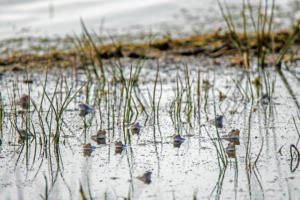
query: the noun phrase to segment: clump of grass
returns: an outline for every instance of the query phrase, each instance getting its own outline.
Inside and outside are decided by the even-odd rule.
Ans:
[[[272,1],[270,15],[268,8],[268,3],[266,0],[265,9],[263,12],[262,10],[262,0],[260,2],[257,13],[257,20],[255,20],[255,15],[249,0],[246,6],[245,0],[243,3],[242,10],[241,10],[243,21],[243,37],[239,37],[235,29],[235,25],[231,14],[227,4],[223,5],[218,0],[218,4],[222,14],[223,18],[226,23],[228,30],[227,35],[229,39],[234,45],[240,53],[243,58],[246,69],[250,68],[249,57],[249,49],[251,40],[249,40],[249,35],[247,32],[247,19],[251,19],[252,27],[255,33],[255,39],[257,54],[257,66],[264,70],[265,66],[265,61],[269,52],[272,52],[273,40],[273,35],[272,30],[274,14],[275,2],[276,1]],[[280,69],[282,60],[296,38],[299,34],[299,24],[300,20],[298,20],[292,31],[280,52],[278,55],[274,64],[276,67]],[[246,14],[247,9],[249,13],[249,17]]]

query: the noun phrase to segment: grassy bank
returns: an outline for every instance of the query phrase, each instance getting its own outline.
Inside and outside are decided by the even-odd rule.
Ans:
[[[248,51],[250,57],[254,58],[258,56],[258,46],[262,44],[264,52],[268,55],[264,65],[275,63],[275,58],[283,52],[285,46],[293,35],[294,38],[292,42],[284,53],[283,58],[291,61],[299,59],[297,55],[299,49],[300,39],[299,34],[294,35],[295,30],[300,28],[296,26],[291,30],[284,30],[274,33],[259,36],[265,39],[258,44],[257,35],[253,34],[248,34],[228,32],[222,33],[221,29],[216,30],[213,34],[197,35],[186,38],[180,39],[166,37],[159,39],[154,39],[150,34],[148,42],[138,44],[136,43],[114,43],[113,38],[111,44],[101,44],[101,38],[94,35],[90,40],[84,35],[80,37],[73,38],[69,37],[64,40],[65,44],[72,43],[73,49],[59,50],[48,49],[49,44],[43,43],[44,48],[26,53],[26,52],[16,49],[15,50],[6,48],[0,61],[1,70],[16,70],[16,68],[25,68],[25,64],[28,68],[45,69],[47,62],[50,68],[56,67],[63,68],[76,66],[83,69],[87,65],[96,65],[98,68],[97,57],[93,45],[94,43],[101,59],[108,60],[123,57],[135,59],[143,58],[147,59],[166,58],[177,58],[183,56],[202,56],[212,58],[216,58],[230,55],[232,65],[244,66],[244,60],[241,51]],[[241,45],[240,50],[230,38],[234,34]]]

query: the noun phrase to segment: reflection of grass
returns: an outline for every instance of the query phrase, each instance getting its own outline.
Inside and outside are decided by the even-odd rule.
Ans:
[[[213,194],[216,189],[216,199],[220,199],[221,197],[223,183],[226,172],[226,166],[224,169],[220,169],[219,172],[219,176],[215,186],[213,189],[213,192],[212,190],[211,195]]]

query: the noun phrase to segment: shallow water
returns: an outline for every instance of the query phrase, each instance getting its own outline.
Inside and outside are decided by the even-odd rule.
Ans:
[[[73,35],[73,30],[78,34],[82,33],[82,29],[80,23],[80,17],[84,20],[89,30],[92,29],[97,33],[102,35],[113,34],[149,34],[150,31],[164,35],[171,33],[173,37],[182,34],[186,35],[201,34],[214,31],[221,26],[226,31],[226,26],[222,19],[221,13],[216,1],[207,1],[187,0],[183,1],[175,0],[156,0],[146,1],[128,0],[124,1],[116,0],[98,0],[100,1],[88,0],[41,1],[35,0],[2,0],[0,3],[0,25],[1,29],[0,40],[9,38],[30,37],[64,37],[67,35]],[[298,19],[300,14],[292,0],[284,0],[276,2],[278,9],[276,9],[274,24],[281,22],[281,25],[274,25],[274,29],[290,28],[290,24],[295,23],[291,18]],[[228,0],[227,3],[231,9],[231,12],[240,15],[241,11],[239,9],[242,5],[241,1]],[[255,0],[251,0],[251,4],[256,5],[261,1]]]
[[[97,103],[96,81],[89,85],[89,92],[83,86],[83,92],[77,95],[63,113],[60,132],[60,140],[58,145],[54,145],[51,138],[46,144],[43,138],[37,111],[30,113],[32,122],[30,130],[36,132],[36,139],[18,145],[18,134],[13,125],[16,118],[19,129],[26,128],[21,114],[14,116],[15,110],[11,105],[14,90],[16,96],[28,93],[28,85],[21,82],[23,74],[15,74],[7,72],[0,83],[5,112],[0,159],[1,174],[0,185],[0,195],[8,199],[39,199],[47,193],[50,199],[82,199],[79,192],[80,184],[87,198],[100,199],[121,199],[130,197],[132,199],[191,199],[195,196],[200,199],[207,198],[220,199],[296,199],[300,196],[299,185],[300,172],[297,166],[297,160],[291,164],[290,146],[298,144],[299,137],[292,118],[293,115],[299,130],[300,126],[299,109],[296,103],[300,100],[298,89],[300,82],[289,72],[283,70],[283,74],[287,79],[295,98],[290,95],[286,86],[276,71],[268,69],[269,81],[275,81],[275,88],[270,105],[262,105],[258,98],[248,101],[246,97],[243,98],[231,80],[239,80],[246,93],[250,96],[250,88],[243,70],[210,65],[211,60],[187,59],[181,63],[166,60],[159,63],[159,80],[162,80],[162,90],[159,82],[156,87],[156,107],[162,92],[159,108],[159,117],[154,123],[147,88],[152,96],[156,70],[156,62],[146,61],[139,77],[139,86],[149,118],[143,113],[133,94],[139,113],[136,121],[143,126],[139,134],[132,134],[129,129],[119,129],[116,123],[118,114],[119,99],[112,99],[114,86],[110,86],[110,105],[114,105],[115,111],[114,126],[111,106],[108,125],[107,105],[102,98],[101,109],[103,123],[102,129],[114,128],[107,131],[106,144],[98,144],[89,138],[100,129],[99,107]],[[197,97],[196,92],[197,70],[200,69],[201,85],[203,80],[208,80],[213,86],[208,91],[207,103],[205,107],[205,90],[201,89],[200,110],[192,111],[190,117],[184,109],[187,101],[185,92],[182,98],[180,118],[169,114],[171,103],[175,99],[176,77],[182,81],[182,87],[186,88],[186,80],[184,76],[184,63],[188,63],[189,75],[193,105]],[[217,133],[215,127],[206,123],[206,118],[214,119],[214,103],[216,107],[216,114],[224,115],[224,127],[217,130],[220,135],[228,134],[233,128],[241,131],[239,145],[235,146],[235,156],[228,155],[228,165],[224,167],[218,157],[213,142],[217,142]],[[66,77],[69,89],[72,85],[76,91],[88,78],[79,70],[77,83],[74,79],[71,69],[61,71],[49,71],[46,89],[48,96],[52,98],[57,78],[61,75]],[[34,83],[29,85],[31,98],[39,108],[43,89],[45,72],[32,72]],[[253,164],[262,147],[261,154],[253,170],[246,169],[245,163],[247,144],[249,144],[249,153]],[[79,116],[79,103],[87,103],[97,110],[83,117]],[[49,135],[49,129],[46,124],[45,117],[50,104],[44,96],[42,117],[46,134]],[[65,83],[58,82],[57,101],[60,106],[60,90],[63,100],[67,89]],[[180,146],[172,143],[172,134],[180,134],[185,140]],[[122,151],[116,151],[113,144],[118,139],[128,146]],[[81,146],[85,143],[90,143],[97,148],[91,152],[84,152]],[[125,67],[125,78],[129,78],[130,65],[125,59],[121,61]],[[223,102],[219,102],[218,90],[227,95]],[[146,172],[152,172],[150,180],[139,178]],[[258,76],[257,70],[252,70],[250,77],[251,81]],[[56,133],[56,123],[53,115],[51,131]],[[120,94],[121,85],[116,86],[116,94]],[[227,147],[228,141],[222,139],[221,144]],[[133,123],[137,113],[133,108],[134,116],[130,119]],[[230,115],[231,110],[236,110],[236,114]],[[250,127],[249,143],[247,139]],[[30,111],[35,110],[31,104]],[[50,114],[47,119],[50,125]],[[107,73],[108,80],[112,77]],[[105,90],[109,91],[106,84]],[[253,108],[257,109],[254,113]]]

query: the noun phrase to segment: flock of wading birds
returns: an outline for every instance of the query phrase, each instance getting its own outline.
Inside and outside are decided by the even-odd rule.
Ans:
[[[222,139],[228,140],[229,142],[228,146],[226,147],[226,151],[229,157],[233,157],[234,159],[235,153],[235,145],[239,145],[239,135],[240,131],[237,129],[233,129],[226,135],[222,135]],[[99,144],[105,144],[106,130],[104,129],[98,131],[96,135],[91,135],[91,139],[95,141]],[[15,104],[19,106],[26,111],[29,107],[30,101],[29,95],[23,95]],[[79,116],[83,117],[87,114],[95,111],[95,109],[84,104],[79,104],[80,111]],[[219,128],[223,128],[223,116],[217,116],[216,119],[211,120],[206,123],[210,124]],[[142,126],[139,125],[139,123],[125,124],[125,127],[131,129],[132,134],[138,134]],[[83,146],[83,154],[86,156],[90,156],[92,152],[96,148],[89,143],[84,145]],[[179,135],[174,135],[172,136],[174,147],[180,147],[181,143],[186,140]],[[114,144],[115,149],[115,153],[121,153],[126,146],[120,141],[116,141]],[[26,139],[30,139],[33,137],[32,133],[29,133],[24,130],[19,131],[20,136],[19,141]]]

